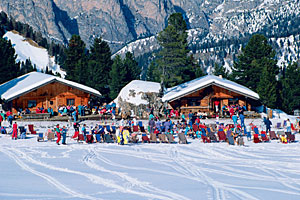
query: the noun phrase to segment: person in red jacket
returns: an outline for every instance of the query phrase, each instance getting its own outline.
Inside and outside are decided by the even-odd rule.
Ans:
[[[57,138],[57,142],[56,140],[57,145],[61,145],[59,144],[61,137],[61,131],[59,127],[59,124],[57,124],[57,126],[55,130],[56,132]]]
[[[13,139],[17,140],[18,130],[17,124],[16,121],[13,125],[13,129],[12,138]]]

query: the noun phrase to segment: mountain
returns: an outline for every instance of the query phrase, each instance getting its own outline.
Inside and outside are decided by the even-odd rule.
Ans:
[[[261,33],[267,36],[277,52],[277,56],[281,63],[299,59],[300,9],[300,0],[189,0],[144,0],[140,1],[132,0],[78,0],[74,1],[52,0],[1,0],[0,9],[17,20],[31,25],[36,30],[40,30],[45,37],[59,42],[66,43],[72,34],[79,34],[87,44],[91,45],[94,37],[101,36],[109,43],[114,53],[122,54],[127,51],[132,51],[137,56],[141,56],[159,48],[155,37],[166,25],[169,15],[174,12],[181,12],[186,20],[189,28],[189,38],[190,48],[204,68],[209,71],[215,62],[229,67],[237,56],[241,48],[248,40],[252,34]],[[149,59],[146,55],[144,63]]]

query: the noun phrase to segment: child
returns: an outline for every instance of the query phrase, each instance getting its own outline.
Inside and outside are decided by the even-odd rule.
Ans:
[[[65,145],[66,145],[66,138],[67,130],[65,126],[64,125],[62,131],[61,129],[63,139],[62,140],[62,144]]]

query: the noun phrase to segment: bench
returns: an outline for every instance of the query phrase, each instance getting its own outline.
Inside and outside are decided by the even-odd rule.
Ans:
[[[254,111],[244,111],[244,116],[249,118],[253,118],[260,117],[260,115]]]
[[[49,119],[51,115],[50,113],[30,113],[28,114],[23,114],[22,117],[24,119]]]

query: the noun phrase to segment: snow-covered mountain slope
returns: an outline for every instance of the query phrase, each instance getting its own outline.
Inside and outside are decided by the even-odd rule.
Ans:
[[[64,77],[66,73],[65,72],[61,70],[60,66],[54,62],[54,57],[50,57],[47,50],[44,48],[37,45],[36,43],[29,39],[27,39],[17,33],[18,32],[12,31],[7,31],[3,37],[11,41],[11,43],[15,50],[17,55],[17,61],[24,62],[27,60],[25,59],[30,59],[32,65],[36,65],[37,70],[40,71],[45,71],[47,66],[50,71],[51,69],[53,73],[57,73],[61,74],[62,77]]]
[[[196,17],[195,11],[192,9],[186,11],[187,19],[191,26],[188,32],[188,39],[191,52],[205,70],[211,71],[215,63],[223,65],[230,70],[230,66],[236,58],[240,51],[242,46],[244,46],[252,35],[258,33],[263,34],[267,37],[277,53],[278,65],[294,61],[299,60],[300,56],[299,47],[300,42],[299,37],[300,31],[299,27],[300,23],[300,0],[294,1],[287,0],[283,1],[273,0],[264,1],[258,0],[247,0],[243,1],[233,0],[217,2],[207,1],[207,5],[209,8],[204,11],[207,19],[209,23],[207,28],[194,26],[193,21]],[[160,48],[156,40],[156,36],[141,39],[128,44],[122,49],[117,52],[117,54],[123,54],[127,51],[131,51],[137,56]]]

